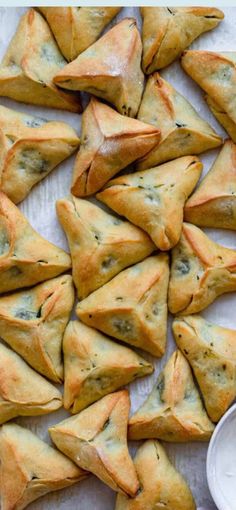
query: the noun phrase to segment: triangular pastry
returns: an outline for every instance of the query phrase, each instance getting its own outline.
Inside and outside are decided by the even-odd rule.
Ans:
[[[53,82],[53,78],[59,71],[67,63],[61,54],[48,25],[40,13],[31,8],[21,18],[15,34],[0,65],[0,96],[5,96],[21,102],[77,112],[81,111],[79,95],[70,94],[57,88]]]
[[[0,343],[0,424],[19,416],[36,416],[50,413],[62,407],[62,397],[60,392],[50,383],[27,365],[23,359],[17,354],[4,345]]]
[[[57,447],[83,469],[90,471],[103,481],[106,484],[116,491],[122,492],[130,496],[134,496],[139,488],[139,484],[134,466],[127,447],[127,425],[130,406],[130,401],[128,392],[125,390],[106,396],[77,415],[66,420],[56,425],[49,429],[50,434],[53,441]]]
[[[102,287],[91,294],[77,305],[76,312],[79,318],[88,325],[94,327],[111,336],[149,352],[155,356],[160,357],[165,353],[166,339],[167,317],[167,294],[169,277],[168,254],[160,254],[146,259],[142,262],[131,267],[123,271]]]
[[[186,315],[199,312],[208,306],[219,296],[225,293],[236,291],[236,250],[226,248],[216,243],[212,240],[201,230],[195,226],[184,222],[181,238],[179,242],[172,252],[172,262],[169,289],[169,309],[171,313],[176,314]]]
[[[93,98],[83,114],[82,121],[81,146],[76,159],[74,168],[71,191],[75,196],[84,196],[93,194],[104,186],[114,175],[127,166],[145,155],[158,144],[160,136],[160,131],[155,127],[144,123],[136,119],[132,119],[121,115],[111,108],[94,98]]]
[[[57,73],[53,80],[55,84],[65,89],[85,91],[100,97],[113,104],[120,113],[132,117],[136,116],[140,103],[143,90],[144,77],[141,68],[141,64],[142,44],[135,18],[125,18],[117,24],[73,61]]]
[[[71,260],[68,254],[39,235],[31,226],[19,209],[0,191],[0,293],[24,287],[31,286],[37,283],[54,277],[71,268]]]
[[[205,99],[211,111],[218,121],[223,127],[235,143],[236,143],[236,124],[227,114],[210,96],[206,95]]]
[[[122,7],[38,7],[37,9],[41,12],[46,19],[53,33],[61,52],[68,61],[74,60],[79,54],[85,50],[99,38],[104,29],[119,12]]]
[[[208,51],[198,51],[191,50],[184,52],[181,62],[183,68],[211,98],[229,117],[236,124],[235,94],[236,88],[236,52],[225,52],[219,53]]]
[[[57,201],[57,213],[61,224],[67,236],[72,259],[72,265],[73,279],[78,292],[79,299],[84,299],[92,292],[106,283],[122,270],[129,266],[142,260],[152,253],[155,249],[155,246],[145,232],[128,222],[113,216],[103,210],[96,205],[88,201],[71,196]]]
[[[132,499],[122,494],[117,495],[115,510],[160,510],[164,509],[169,510],[195,510],[196,508],[192,494],[185,480],[182,476],[174,467],[171,463],[162,445],[158,441],[150,440],[144,443],[138,450],[134,459],[134,463],[140,483],[140,489],[136,496]]]
[[[219,9],[204,7],[176,7],[141,7],[141,13],[143,20],[143,29],[142,33],[143,47],[143,69],[145,73],[149,74],[154,71],[165,67],[178,58],[185,49],[198,37],[203,33],[213,29],[217,26],[224,17],[223,12]]]
[[[144,403],[131,418],[129,422],[129,438],[133,440],[151,438],[158,438],[168,442],[207,441],[209,440],[214,429],[214,426],[208,417],[203,407],[199,393],[194,383],[190,367],[188,363],[180,351],[175,351],[170,358],[159,376],[157,381],[152,391]]]
[[[71,275],[65,275],[45,282],[31,289],[11,294],[0,298],[0,337],[7,343],[31,365],[37,371],[55,382],[61,382],[63,379],[63,366],[61,356],[63,334],[67,325],[74,302],[74,291]]]
[[[187,316],[182,318],[175,318],[173,325],[173,330],[176,342],[178,346],[191,365],[203,396],[206,409],[212,421],[218,421],[223,415],[236,397],[236,331],[218,326],[209,322],[198,316]]]
[[[148,233],[158,248],[165,251],[171,249],[178,241],[180,237],[183,219],[183,210],[185,202],[197,183],[200,177],[202,169],[202,163],[194,156],[186,156],[150,169],[122,176],[110,181],[105,189],[97,194],[97,198],[110,207],[119,214],[126,217],[130,221],[140,227]]]
[[[182,156],[194,154],[199,154],[207,150],[215,148],[222,144],[222,140],[206,121],[201,118],[189,102],[166,81],[157,73],[153,73],[148,79],[138,115],[138,119],[143,122],[154,125],[160,129],[161,133],[160,143],[138,162],[138,169],[140,170],[153,167],[159,164]]]
[[[236,146],[231,140],[227,140],[224,145],[221,151],[210,170],[201,182],[199,186],[193,194],[188,200],[185,206],[184,215],[186,220],[194,224],[205,227],[221,228],[232,229],[236,230]]]
[[[66,457],[43,441],[30,431],[16,424],[12,423],[1,426],[0,433],[0,450],[1,506],[1,510],[21,510],[40,497],[50,492],[65,488],[74,484],[85,478],[87,474],[79,468]]]
[[[112,341],[94,329],[89,327],[78,321],[71,321],[66,328],[63,343],[65,379],[64,390],[64,407],[73,413],[77,413],[92,403],[136,379],[152,373],[153,369],[152,365],[132,350],[116,343]]]
[[[0,188],[13,202],[17,203],[23,200],[29,193],[32,187],[44,178],[60,163],[74,152],[79,144],[79,140],[74,129],[64,122],[53,121],[49,121],[12,110],[0,105],[0,152],[1,156],[0,173]]]

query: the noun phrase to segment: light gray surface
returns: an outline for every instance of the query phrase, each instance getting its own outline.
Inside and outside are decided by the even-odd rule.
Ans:
[[[55,210],[55,200],[68,194],[70,185],[74,156],[54,171],[34,189],[20,207],[36,230],[46,238],[63,248],[67,248],[65,237],[58,223]],[[109,488],[93,477],[76,486],[51,494],[32,504],[29,508],[33,510],[63,510],[67,509],[86,510],[110,510],[114,509],[115,494]],[[176,466],[187,479],[195,497],[198,507],[206,507],[201,510],[215,510],[216,508],[210,496],[207,486],[205,467],[207,444],[194,444],[178,445],[167,445],[168,453]],[[201,116],[207,120],[218,132],[226,137],[225,133],[211,114],[204,102],[202,91],[184,73],[178,63],[174,63],[166,70],[161,73],[167,79],[182,93],[189,99]],[[234,8],[224,8],[225,19],[217,29],[202,36],[191,46],[196,49],[225,50],[236,50],[236,7]],[[175,347],[171,333],[171,319],[169,319],[168,348],[165,356],[160,360],[155,362],[155,375],[137,381],[130,385],[132,405],[132,412],[143,402],[146,396],[150,391],[158,373]],[[204,312],[203,316],[223,326],[236,328],[236,319],[234,315],[236,304],[236,296],[232,294],[219,299]],[[51,119],[58,119],[69,122],[79,134],[81,117],[76,114],[26,105],[0,98],[0,103],[20,111],[25,111]],[[0,7],[0,58],[3,54],[16,28],[20,16],[26,8],[10,8]],[[21,424],[29,428],[45,440],[50,442],[47,431],[48,426],[56,423],[69,414],[64,411],[59,411],[48,416],[33,418],[24,418],[16,420]],[[236,233],[219,230],[209,230],[208,234],[215,240],[229,247],[236,248]],[[212,151],[200,157],[204,164],[204,174],[208,169],[219,151]],[[133,15],[138,16],[138,8],[124,8],[118,18]],[[150,360],[152,356],[144,355]]]

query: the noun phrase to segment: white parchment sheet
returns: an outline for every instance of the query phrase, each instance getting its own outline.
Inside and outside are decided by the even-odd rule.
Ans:
[[[58,223],[55,210],[55,201],[69,192],[74,156],[57,168],[44,180],[37,185],[20,207],[35,229],[46,238],[61,247],[68,249],[65,237]],[[73,487],[48,495],[32,504],[29,509],[36,510],[113,510],[115,501],[115,493],[97,479],[93,476]],[[186,478],[193,492],[198,507],[204,506],[208,510],[217,510],[208,491],[205,468],[207,444],[189,444],[167,444],[166,448],[171,459],[179,470]],[[202,92],[183,71],[177,61],[160,74],[168,80],[191,102],[201,116],[211,124],[220,135],[226,136],[224,131],[211,114],[204,101]],[[206,49],[215,51],[236,50],[236,7],[224,8],[225,20],[214,30],[200,37],[191,47],[197,49]],[[168,346],[165,356],[160,360],[155,361],[155,374],[143,379],[139,379],[130,385],[132,405],[132,413],[139,407],[149,393],[160,370],[175,348],[171,332],[171,318],[169,318]],[[206,318],[226,327],[236,328],[236,293],[220,298],[201,314]],[[0,97],[0,104],[22,111],[52,119],[67,121],[79,132],[81,116],[62,111],[21,104]],[[14,33],[21,15],[25,12],[26,8],[15,7],[10,8],[0,7],[0,59],[3,55]],[[48,416],[32,418],[21,418],[16,421],[20,424],[29,428],[44,440],[50,442],[47,430],[48,427],[60,421],[69,414],[64,411],[59,411]],[[208,229],[208,233],[211,238],[228,247],[236,248],[236,233],[228,231]],[[208,171],[218,152],[214,150],[199,156],[204,164],[204,174]],[[129,7],[122,10],[118,17],[135,16],[140,21],[138,8]],[[145,353],[145,357],[153,360],[151,356]]]

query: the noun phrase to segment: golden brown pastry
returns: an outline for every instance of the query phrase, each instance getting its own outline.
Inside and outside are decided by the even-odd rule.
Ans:
[[[236,88],[236,52],[227,52],[219,53],[207,51],[196,51],[192,50],[184,52],[181,62],[183,68],[198,84],[210,97],[227,115],[236,124],[235,94]]]
[[[141,14],[143,18],[143,29],[142,33],[143,47],[143,69],[145,73],[149,74],[154,71],[165,67],[178,58],[185,49],[198,37],[203,33],[215,28],[224,17],[223,12],[219,9],[204,7],[141,7]]]
[[[70,275],[61,276],[38,285],[32,289],[26,290],[2,297],[0,297],[0,337],[14,349],[19,354],[24,358],[27,363],[40,373],[55,382],[61,382],[63,379],[63,366],[61,356],[63,334],[67,325],[74,302],[74,292],[72,278]]]
[[[133,225],[109,214],[91,202],[71,196],[57,201],[57,213],[61,224],[67,236],[72,259],[72,265],[73,279],[78,292],[79,299],[84,299],[92,292],[106,283],[122,270],[131,265],[145,258],[155,250],[155,246],[145,232]]]
[[[218,326],[207,321],[197,315],[180,318],[176,318],[173,323],[173,330],[175,339],[178,346],[191,365],[203,396],[204,401],[208,414],[212,421],[216,422],[221,418],[236,397],[236,331]]]
[[[0,191],[0,293],[24,287],[31,286],[41,281],[54,277],[67,270],[71,267],[71,260],[68,254],[39,235],[31,226],[19,209],[9,200],[5,194]]]
[[[236,143],[236,124],[218,104],[209,96],[205,96],[205,99],[211,111],[218,121],[224,128],[235,143]]]
[[[31,8],[22,16],[16,32],[12,39],[0,66],[0,96],[5,96],[20,102],[39,105],[77,112],[81,111],[79,95],[74,94],[70,94],[57,88],[53,82],[53,78],[58,72],[67,63],[61,54],[48,25],[40,13]]]
[[[1,426],[0,433],[0,456],[1,502],[1,510],[21,510],[40,497],[52,491],[55,491],[70,486],[86,477],[88,475],[62,454],[44,442],[29,430],[19,426],[16,424],[12,423]]]
[[[133,497],[139,488],[139,484],[134,466],[127,447],[127,425],[130,406],[130,401],[128,392],[125,390],[106,396],[77,415],[65,420],[49,429],[51,437],[57,448],[64,453],[83,469],[89,470],[115,491],[121,492]]]
[[[185,315],[201,311],[214,301],[219,296],[228,292],[236,291],[236,251],[232,249],[226,248],[216,243],[212,240],[201,230],[195,226],[184,222],[181,238],[179,242],[172,252],[172,260],[171,273],[169,287],[169,309],[171,313]]]
[[[149,396],[142,406],[131,418],[129,422],[129,438],[133,440],[151,438],[157,438],[169,442],[205,441],[209,440],[214,429],[214,426],[208,417],[204,409],[197,389],[194,383],[190,368],[188,363],[180,351],[175,351],[168,361],[160,375]]]
[[[155,166],[159,164],[185,155],[198,154],[207,150],[215,148],[222,144],[222,140],[206,121],[201,118],[191,104],[166,81],[157,73],[153,73],[148,79],[138,115],[138,119],[143,122],[151,124],[159,128],[161,132],[161,138],[159,144],[138,162],[137,168],[141,170]]]
[[[236,146],[231,140],[227,140],[209,172],[201,182],[199,186],[188,200],[185,206],[184,215],[186,220],[194,224],[207,227],[232,229],[236,230]]]
[[[165,353],[166,339],[167,317],[167,294],[169,277],[168,254],[160,254],[147,258],[142,262],[131,267],[123,271],[116,276],[109,282],[91,294],[77,305],[76,312],[79,318],[89,326],[94,327],[111,336],[149,352],[154,356],[159,357]]]
[[[162,445],[158,441],[150,440],[144,443],[138,450],[134,459],[134,463],[141,485],[141,489],[133,499],[121,494],[117,495],[115,510],[159,510],[163,509],[172,510],[195,510],[196,508],[192,494],[185,480],[182,476],[174,467],[171,463]]]
[[[90,195],[102,188],[107,181],[124,168],[145,155],[158,144],[160,136],[160,131],[155,127],[144,123],[138,120],[122,116],[113,109],[94,98],[93,98],[83,114],[82,119],[82,123],[81,146],[76,159],[74,168],[71,191],[75,196],[83,196]]]
[[[64,407],[73,413],[77,413],[95,401],[129,383],[137,378],[149,374],[153,372],[153,366],[129,348],[123,346],[112,341],[94,329],[89,327],[78,321],[71,321],[66,328],[63,343],[65,379],[64,390]]]
[[[54,83],[64,89],[88,92],[104,99],[115,106],[120,113],[132,117],[136,116],[140,103],[143,90],[144,77],[141,68],[142,44],[135,18],[125,18],[117,24],[91,46],[77,57],[77,59],[70,63],[56,74],[54,78]]]
[[[62,397],[60,392],[50,383],[27,365],[23,359],[17,354],[4,345],[0,343],[0,424],[19,416],[35,416],[47,414],[56,410],[62,406]]]
[[[44,178],[60,163],[74,152],[79,144],[79,140],[73,128],[63,122],[51,121],[31,116],[27,114],[18,112],[0,105],[0,154],[1,158],[0,169],[0,188],[13,202],[17,203],[23,200],[29,193],[32,187]]]
[[[43,14],[50,26],[61,52],[68,61],[74,60],[79,54],[85,50],[98,39],[104,29],[113,18],[118,14],[122,7],[38,7],[38,10]]]
[[[183,219],[183,210],[185,202],[193,190],[201,174],[202,168],[202,164],[196,156],[186,156],[151,169],[122,176],[110,181],[105,189],[97,194],[97,198],[113,209],[113,210],[141,228],[148,233],[158,248],[165,251],[171,249],[178,241],[180,237]]]

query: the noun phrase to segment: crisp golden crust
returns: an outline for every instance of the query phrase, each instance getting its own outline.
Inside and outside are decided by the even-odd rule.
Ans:
[[[59,452],[41,440],[29,430],[12,423],[1,427],[0,434],[0,451],[1,507],[2,510],[22,510],[32,502],[50,492],[64,488],[78,482],[88,475],[67,458]]]
[[[209,172],[201,182],[200,185],[186,203],[184,211],[184,216],[186,220],[194,224],[201,226],[217,228],[223,228],[236,230],[236,146],[231,140],[227,140]]]
[[[235,98],[236,82],[236,52],[228,52],[218,53],[207,51],[197,51],[191,50],[184,52],[181,62],[183,68],[198,84],[210,97],[228,116],[236,124]]]
[[[139,170],[150,168],[159,164],[185,155],[198,154],[207,150],[215,148],[222,144],[222,140],[206,121],[201,118],[191,104],[166,81],[156,72],[148,78],[147,83],[138,114],[138,119],[146,123],[151,124],[159,128],[161,132],[160,143],[138,162],[137,166]]]
[[[176,351],[172,355],[160,375],[152,391],[147,399],[141,407],[131,418],[129,422],[129,430],[128,434],[129,438],[134,440],[138,439],[157,438],[169,442],[208,441],[214,429],[212,422],[209,419],[204,409],[197,389],[194,383],[189,365],[180,351]]]
[[[60,49],[65,58],[69,61],[74,60],[78,55],[84,51],[99,38],[104,29],[113,18],[118,14],[122,7],[38,7],[38,9],[46,19],[49,24]],[[61,28],[63,25],[63,31]]]
[[[19,354],[24,358],[27,363],[40,373],[55,382],[61,382],[63,379],[63,366],[61,356],[63,334],[67,325],[74,302],[74,290],[71,276],[65,275],[45,282],[37,286],[32,289],[19,292],[6,296],[0,298],[0,337],[14,349]]]
[[[125,18],[112,28],[96,42],[85,51],[79,55],[76,59],[56,74],[54,78],[54,83],[64,89],[86,91],[104,99],[113,104],[120,113],[132,117],[136,116],[142,96],[144,78],[141,67],[142,42],[136,24],[136,20],[132,18]]]
[[[127,166],[145,155],[158,144],[160,136],[160,131],[155,127],[144,123],[138,120],[122,116],[110,107],[92,98],[82,117],[82,123],[81,146],[76,159],[73,174],[71,192],[77,196],[85,196],[93,194],[104,186],[114,175]]]
[[[76,312],[79,318],[88,325],[94,327],[111,336],[149,352],[155,356],[160,357],[165,353],[166,339],[167,317],[167,295],[169,276],[168,254],[160,254],[146,259],[142,262],[131,267],[121,272],[105,285],[91,294],[77,305]]]
[[[41,281],[52,278],[71,268],[71,260],[69,255],[59,248],[40,236],[31,226],[27,220],[17,207],[0,190],[0,293],[24,287],[31,286]]]
[[[192,494],[185,480],[182,476],[174,467],[169,460],[163,447],[158,441],[154,441],[148,440],[138,450],[134,459],[134,463],[141,485],[141,489],[134,499],[129,498],[124,495],[118,494],[116,502],[115,510],[155,510],[163,508],[167,508],[171,510],[195,510],[196,508]]]
[[[175,318],[173,325],[173,331],[176,342],[178,346],[191,365],[203,396],[204,401],[208,414],[212,421],[216,422],[221,418],[236,397],[236,331],[221,327],[214,324],[210,323],[199,316],[187,316],[182,318]]]
[[[129,266],[142,260],[152,253],[155,249],[155,246],[145,232],[133,225],[109,214],[100,208],[88,201],[71,196],[57,201],[57,213],[61,224],[67,236],[72,259],[72,267],[73,279],[78,292],[79,299],[83,299],[110,280],[122,270]]]
[[[172,252],[172,260],[171,273],[169,287],[169,309],[171,313],[185,315],[201,311],[214,301],[217,297],[225,293],[235,291],[236,289],[236,251],[222,246],[211,240],[203,231],[191,224],[184,223],[181,237],[179,242]]]
[[[142,63],[144,72],[149,74],[168,65],[181,55],[182,52],[198,37],[203,33],[215,28],[224,17],[224,13],[219,9],[204,7],[141,7],[141,14],[143,18],[143,29],[142,33],[143,47],[143,58]]]
[[[193,190],[201,174],[202,168],[202,164],[196,156],[186,156],[151,169],[121,176],[109,182],[107,186],[104,190],[97,194],[97,198],[110,207],[119,214],[125,217],[148,233],[158,248],[165,251],[171,249],[178,241],[180,237],[183,219],[183,210],[185,202],[190,194]]]
[[[34,416],[47,414],[56,410],[62,406],[62,397],[60,392],[50,383],[40,375],[29,367],[22,358],[2,344],[0,344],[0,424],[18,416]]]
[[[66,329],[63,341],[64,362],[65,372],[64,397],[64,407],[73,413],[77,413],[95,401],[129,383],[135,379],[149,374],[153,372],[153,366],[133,351],[112,341],[94,329],[87,326],[78,321],[71,321],[68,325]]]
[[[106,484],[116,491],[121,492],[133,497],[139,488],[139,484],[133,463],[128,451],[127,442],[127,425],[130,406],[130,401],[128,392],[124,390],[106,396],[77,415],[62,422],[49,429],[50,434],[53,441],[57,447],[77,464],[84,469],[92,472]]]
[[[205,98],[207,104],[211,111],[218,121],[223,127],[227,132],[232,139],[235,144],[236,142],[236,123],[234,123],[224,110],[213,100],[210,96],[206,95]]]
[[[80,141],[75,132],[69,125],[63,122],[53,121],[49,121],[18,112],[0,105],[0,153],[1,157],[0,172],[0,189],[15,203],[22,201],[29,193],[32,187],[44,178],[60,163],[74,152],[78,146]]]

